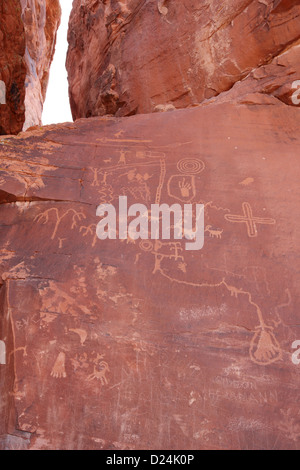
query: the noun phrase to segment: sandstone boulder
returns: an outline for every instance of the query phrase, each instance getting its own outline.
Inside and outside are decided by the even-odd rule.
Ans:
[[[15,134],[32,126],[41,124],[42,109],[47,87],[50,66],[53,56],[57,31],[60,20],[60,9],[59,0],[14,0],[1,2],[0,42],[1,46],[0,55],[0,134]]]
[[[75,0],[69,26],[69,49],[67,61],[72,112],[74,118],[106,115],[127,116],[139,113],[148,113],[192,106],[214,97],[230,89],[244,78],[262,77],[270,63],[275,63],[278,56],[286,50],[298,47],[300,36],[300,5],[298,0],[227,0],[220,6],[219,0],[182,0],[178,1],[160,0],[104,0]],[[294,65],[299,76],[299,61]]]

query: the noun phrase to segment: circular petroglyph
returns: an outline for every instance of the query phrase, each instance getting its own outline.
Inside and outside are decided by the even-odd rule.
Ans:
[[[180,172],[184,174],[191,175],[198,174],[202,172],[205,168],[205,166],[204,162],[198,159],[194,158],[184,158],[177,163],[177,167]]]
[[[153,243],[151,241],[147,240],[144,240],[140,242],[140,245],[139,243],[141,249],[146,252],[149,252],[153,250]]]

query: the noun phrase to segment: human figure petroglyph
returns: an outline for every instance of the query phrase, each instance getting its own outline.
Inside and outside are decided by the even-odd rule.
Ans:
[[[119,164],[124,164],[125,166],[127,162],[126,161],[126,155],[130,152],[122,150],[120,152]]]
[[[162,242],[158,240],[155,240],[152,254],[153,253],[155,257],[155,263],[154,267],[153,274],[162,270],[161,264],[163,260],[167,259],[172,260],[184,262],[184,257],[179,253],[184,252],[180,242]],[[160,251],[162,249],[167,249],[164,252]]]
[[[93,176],[93,180],[92,185],[93,187],[98,186],[99,186],[98,173],[99,175],[100,170],[97,168],[90,168],[91,172],[92,170]]]

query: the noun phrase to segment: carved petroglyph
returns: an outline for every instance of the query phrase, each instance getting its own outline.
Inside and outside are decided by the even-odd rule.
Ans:
[[[82,329],[69,329],[69,331],[74,333],[78,335],[80,339],[81,345],[84,345],[85,342],[87,337],[87,333],[86,330]]]
[[[216,206],[213,203],[213,201],[211,201],[205,204],[205,208],[209,208],[219,211],[230,212],[230,209]]]
[[[167,3],[166,0],[158,0],[158,10],[161,15],[166,16],[168,13],[168,8],[166,6]]]
[[[119,131],[118,133],[114,134],[114,138],[115,137],[118,139],[124,135],[125,131],[123,130]]]
[[[218,283],[201,282],[203,283],[185,281],[174,277],[167,273],[164,263],[169,260],[173,260],[177,262],[178,269],[186,276],[188,267],[183,255],[183,249],[180,242],[169,242],[142,240],[139,245],[141,251],[154,255],[154,265],[153,274],[159,273],[171,282],[198,288],[226,288],[231,297],[237,299],[241,296],[246,296],[250,305],[255,309],[259,321],[259,325],[250,345],[249,352],[250,357],[253,362],[266,365],[281,359],[282,355],[281,349],[274,335],[272,328],[265,323],[262,312],[258,304],[253,301],[251,292],[240,287],[231,284],[227,282],[225,277]],[[171,176],[168,181],[167,186],[168,196],[176,198],[185,202],[192,200],[196,194],[195,175],[200,173],[205,169],[205,165],[201,160],[190,158],[186,158],[179,161],[177,165],[180,174]],[[275,224],[275,220],[263,218],[254,217],[252,213],[252,209],[249,203],[243,203],[244,216],[236,216],[226,213],[225,218],[232,222],[246,223],[249,236],[257,236],[257,224]],[[156,203],[160,202],[162,192],[166,177],[166,164],[164,158],[160,163],[161,167],[159,184],[156,197]],[[215,228],[211,225],[207,225],[205,230],[211,238],[220,240],[224,232],[223,229]],[[211,201],[205,204],[205,210],[212,209],[225,212],[230,212],[229,208],[218,207]],[[140,257],[136,257],[136,263]]]
[[[278,320],[277,324],[274,320],[275,326],[277,326],[282,323],[282,320],[279,313],[279,310],[290,306],[292,302],[292,297],[289,289],[287,288],[285,291],[288,301],[275,307],[275,312],[277,316]]]
[[[42,311],[46,314],[54,315],[56,316],[60,314],[67,315],[71,317],[77,317],[81,315],[85,315],[90,316],[91,314],[90,310],[86,305],[80,304],[75,300],[77,299],[59,287],[59,285],[53,281],[49,281],[49,286],[44,288],[41,292],[42,300]],[[84,286],[82,288],[79,282],[77,288],[80,289],[82,296],[86,294]]]
[[[96,244],[98,239],[96,231],[97,226],[96,224],[92,224],[88,226],[81,226],[80,229],[80,233],[82,233],[82,236],[85,237],[88,235],[91,235],[92,237],[92,246],[93,248]]]
[[[95,140],[98,142],[109,146],[111,144],[117,144],[118,147],[120,143],[127,145],[134,144],[149,144],[153,141],[152,140],[132,139],[118,139],[120,138],[114,139],[110,139],[103,137],[105,138],[99,138]]]
[[[183,253],[183,249],[180,242],[163,242],[156,240],[154,244],[154,248],[153,253],[155,257],[155,261],[153,273],[154,274],[157,272],[162,272],[162,268],[161,266],[162,262],[166,259],[184,262],[184,257],[179,253]],[[164,250],[166,251],[159,251]]]
[[[59,249],[62,249],[63,247],[63,242],[67,240],[66,238],[59,238]]]
[[[201,283],[191,282],[174,278],[166,273],[162,263],[165,259],[180,259],[184,262],[183,258],[180,254],[181,250],[180,243],[173,244],[173,248],[175,248],[175,254],[170,254],[160,253],[158,250],[165,245],[161,242],[154,247],[148,242],[142,241],[140,246],[143,250],[154,254],[155,258],[153,274],[159,273],[170,281],[173,282],[184,285],[199,288],[212,288],[225,287],[230,294],[231,297],[237,298],[241,295],[245,295],[248,299],[249,304],[254,307],[259,321],[259,325],[250,345],[249,353],[252,361],[260,365],[267,365],[279,360],[282,358],[282,350],[273,333],[273,328],[267,325],[264,320],[262,312],[257,303],[253,301],[252,296],[250,292],[226,282],[225,277],[218,283],[213,283],[203,282]]]
[[[239,185],[246,186],[248,186],[254,182],[254,178],[249,177],[245,179],[239,183]]]
[[[295,409],[290,408],[286,410],[280,410],[281,416],[282,414],[282,419],[279,424],[279,429],[282,434],[287,438],[298,444],[300,437],[300,414],[299,412],[295,414]]]
[[[191,176],[182,177],[182,175],[172,175],[168,181],[168,195],[173,198],[185,203],[190,203],[195,198],[196,194],[195,177]]]
[[[253,362],[263,365],[270,364],[282,358],[282,353],[281,348],[275,337],[273,333],[273,329],[269,327],[264,326],[263,328],[259,328],[257,332],[253,338],[251,342],[250,351],[250,356]]]
[[[11,158],[6,155],[6,159],[4,160],[0,158],[1,166],[0,171],[6,173],[8,178],[12,177],[24,185],[24,193],[26,194],[32,189],[39,189],[45,186],[43,179],[46,176],[41,173],[46,170],[42,166],[38,168],[32,164],[25,162],[20,161],[12,156]],[[8,157],[10,161],[6,161]],[[50,170],[50,167],[46,169]]]
[[[167,186],[168,195],[182,202],[186,203],[190,203],[195,198],[196,194],[196,184],[195,175],[200,174],[205,168],[205,164],[201,160],[193,158],[186,158],[179,161],[177,165],[177,169],[179,170],[180,174],[173,175],[169,178]]]
[[[257,224],[261,224],[272,225],[276,224],[276,220],[269,218],[264,218],[254,217],[253,214],[252,209],[250,204],[246,202],[242,203],[243,211],[243,215],[235,215],[227,214],[224,216],[227,221],[235,223],[245,223],[247,227],[247,232],[249,237],[257,237],[258,235],[257,228]]]
[[[66,378],[67,376],[65,368],[65,364],[66,358],[65,353],[61,352],[60,352],[56,360],[50,375],[55,378]]]
[[[156,193],[155,204],[160,204],[162,191],[163,186],[165,181],[166,173],[166,164],[165,159],[160,159],[160,177],[159,182]]]
[[[207,225],[204,231],[209,233],[210,238],[214,238],[221,239],[223,232],[225,231],[220,229],[214,228],[210,225]]]
[[[110,370],[108,365],[105,361],[101,361],[100,366],[103,369],[99,370],[98,370],[97,366],[94,366],[94,371],[88,378],[89,381],[98,380],[100,380],[102,385],[107,385],[108,383],[108,381],[106,377],[107,372],[111,371]]]
[[[180,182],[179,180],[179,186],[182,198],[188,199],[190,196],[190,192],[192,188],[192,185],[186,181],[184,177]]]
[[[125,166],[127,162],[126,161],[126,157],[127,153],[130,153],[127,151],[121,150],[120,153],[119,164],[124,164]]]
[[[93,176],[92,187],[98,186],[97,187],[100,185],[98,177],[100,170],[97,168],[90,168],[91,172],[92,170]]]
[[[110,372],[109,366],[107,362],[100,360],[104,358],[104,356],[102,355],[97,354],[97,356],[95,360],[94,361],[94,366],[93,373],[88,376],[88,381],[99,380],[100,380],[101,384],[102,385],[106,385],[108,384],[108,380],[106,376],[106,374]]]
[[[50,214],[54,214],[55,218],[55,224],[54,229],[51,236],[51,240],[54,240],[57,234],[58,229],[63,219],[69,215],[73,213],[72,220],[71,228],[72,230],[79,225],[78,224],[82,219],[86,219],[85,214],[77,211],[73,209],[69,209],[60,216],[58,208],[53,207],[37,215],[34,219],[34,221],[40,222],[43,224],[47,224],[50,218]]]
[[[194,175],[199,174],[204,171],[205,167],[205,165],[203,161],[196,158],[185,158],[180,160],[177,164],[177,168],[180,172],[180,173],[188,175]]]

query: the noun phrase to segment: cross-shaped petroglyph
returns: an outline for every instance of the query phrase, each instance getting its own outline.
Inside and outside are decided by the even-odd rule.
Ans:
[[[235,215],[227,214],[224,216],[227,221],[235,223],[245,223],[247,227],[248,237],[257,237],[258,233],[257,232],[257,224],[263,224],[272,225],[277,224],[275,220],[270,218],[266,218],[254,217],[253,214],[252,209],[249,203],[245,202],[242,204],[243,210],[243,215]]]

